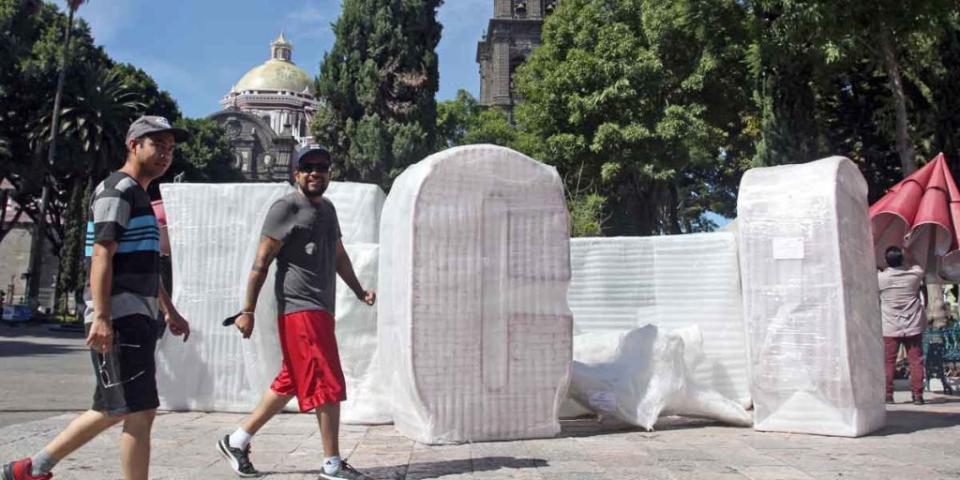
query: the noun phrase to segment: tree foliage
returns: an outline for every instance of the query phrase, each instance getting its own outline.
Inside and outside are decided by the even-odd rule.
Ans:
[[[100,47],[96,47],[85,22],[77,19],[73,26],[57,135],[57,154],[52,165],[46,165],[46,155],[49,145],[51,118],[67,17],[52,4],[39,0],[0,0],[0,136],[4,147],[0,153],[0,179],[9,181],[15,188],[13,198],[20,211],[14,213],[38,221],[40,193],[44,184],[49,187],[50,197],[44,233],[48,250],[60,258],[57,297],[63,300],[63,293],[80,289],[84,282],[81,263],[90,191],[109,171],[119,167],[126,155],[124,141],[127,128],[133,119],[145,113],[160,114],[172,119],[181,117],[176,104],[145,72],[131,65],[114,63]],[[0,238],[13,224],[5,223],[0,226]]]
[[[593,191],[606,199],[610,218],[608,231],[621,234],[677,233],[711,228],[702,216],[707,210],[732,214],[734,187],[753,150],[747,127],[752,116],[751,83],[744,67],[749,40],[746,12],[739,2],[731,0],[682,1],[665,2],[638,0],[568,0],[544,24],[543,44],[518,71],[518,87],[523,100],[516,110],[519,126],[541,141],[529,144],[536,158],[557,165],[570,187]]]
[[[340,179],[378,183],[386,188],[405,167],[420,160],[432,151],[435,141],[437,107],[435,97],[438,87],[438,65],[435,50],[440,38],[441,28],[435,17],[442,0],[344,0],[340,17],[334,25],[336,39],[332,48],[324,57],[316,83],[318,95],[323,101],[312,124],[315,137],[330,148],[339,163]]]
[[[234,156],[230,142],[224,127],[216,121],[208,119],[188,119],[178,121],[178,126],[186,130],[190,138],[185,142],[178,144],[172,165],[165,176],[153,183],[157,185],[171,181],[176,177],[187,182],[216,183],[245,181],[243,175],[234,165]]]
[[[948,0],[921,0],[914,2],[881,1],[875,2],[831,1],[757,0],[748,2],[756,39],[750,55],[751,69],[759,86],[754,98],[762,112],[762,139],[757,148],[756,164],[765,165],[800,162],[835,154],[846,155],[859,164],[870,185],[870,201],[876,200],[894,183],[942,149],[956,163],[957,157],[960,98],[956,84],[960,55],[960,23],[955,3]]]

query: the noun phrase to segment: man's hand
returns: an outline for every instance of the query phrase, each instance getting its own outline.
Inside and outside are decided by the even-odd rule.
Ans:
[[[171,333],[175,336],[183,335],[183,341],[186,342],[190,335],[190,327],[188,322],[174,309],[173,311],[165,315],[165,321]]]
[[[357,298],[367,304],[371,306],[375,304],[376,298],[376,290],[369,290],[363,291],[357,294]]]
[[[244,339],[247,339],[251,337],[254,326],[255,320],[253,313],[242,313],[236,318],[235,324],[241,333]]]
[[[86,341],[86,345],[90,348],[99,353],[108,353],[112,348],[114,332],[110,321],[105,319],[96,318],[92,323]]]

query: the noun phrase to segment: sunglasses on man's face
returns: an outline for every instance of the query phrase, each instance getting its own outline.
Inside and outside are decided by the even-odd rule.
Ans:
[[[322,173],[329,173],[331,166],[329,163],[302,163],[298,165],[298,171],[302,173],[309,173],[313,172]]]

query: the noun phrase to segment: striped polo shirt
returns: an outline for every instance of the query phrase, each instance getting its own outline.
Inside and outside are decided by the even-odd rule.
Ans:
[[[148,195],[135,179],[124,173],[118,171],[112,173],[98,185],[91,200],[90,213],[87,229],[85,254],[88,273],[95,243],[117,241],[117,249],[112,261],[111,318],[116,319],[135,314],[141,314],[156,318],[158,311],[158,297],[160,281],[160,230]],[[87,287],[84,296],[86,305],[85,322],[92,322],[95,315],[88,275]]]

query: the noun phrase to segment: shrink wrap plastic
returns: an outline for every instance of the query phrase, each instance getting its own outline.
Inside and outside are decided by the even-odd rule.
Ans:
[[[562,183],[555,169],[506,148],[488,145],[451,148],[413,165],[397,178],[383,207],[380,237],[384,241],[380,255],[378,315],[381,360],[393,398],[393,419],[398,430],[407,437],[427,444],[555,436],[559,431],[558,406],[566,394],[570,376],[572,319],[565,299],[570,278],[568,221]]]
[[[738,214],[743,301],[752,371],[752,396],[755,408],[755,429],[762,430],[859,437],[885,425],[883,352],[876,268],[867,210],[867,185],[856,166],[844,157],[833,157],[805,164],[752,169],[743,176],[738,201]]]
[[[331,182],[324,194],[335,206],[337,211],[341,229],[343,243],[347,245],[357,243],[379,243],[379,231],[380,215],[386,196],[382,189],[378,185],[352,182]]]
[[[614,237],[576,238],[571,240],[571,264],[572,276],[568,298],[574,317],[575,347],[579,344],[581,335],[604,332],[620,333],[648,324],[670,331],[696,326],[703,332],[699,358],[690,363],[692,380],[746,407],[750,400],[748,370],[736,241],[733,233],[714,233],[645,237]],[[576,348],[574,360],[585,361],[577,356]]]
[[[701,330],[694,326],[670,332],[664,331],[652,324],[625,332],[610,331],[580,334],[575,338],[575,357],[570,395],[582,405],[587,405],[597,413],[611,415],[625,422],[651,430],[659,416],[672,414],[708,417],[735,425],[749,426],[752,421],[750,414],[738,403],[722,395],[711,387],[699,383],[691,375],[701,358]]]
[[[179,311],[191,324],[192,333],[189,342],[167,335],[159,342],[157,379],[162,409],[245,412],[252,410],[279,370],[281,355],[277,332],[277,306],[273,288],[275,265],[269,271],[257,304],[255,329],[250,340],[243,340],[235,328],[221,326],[222,319],[240,310],[246,286],[246,280],[255,256],[263,220],[273,201],[294,190],[288,183],[271,184],[164,184],[161,189],[168,218],[174,277],[173,300]],[[376,310],[360,302],[338,277],[336,314],[339,349],[348,389],[348,401],[343,404],[343,420],[371,423],[386,421],[383,392],[379,392],[371,371],[376,343]],[[345,244],[358,277],[365,288],[376,288],[378,244]],[[360,225],[368,220],[345,217],[346,212],[369,212],[373,207],[344,206],[341,202],[375,198],[365,184],[358,187],[361,194],[350,196],[351,184],[340,184],[341,193],[332,197],[342,225]],[[297,407],[292,401],[288,409]]]

